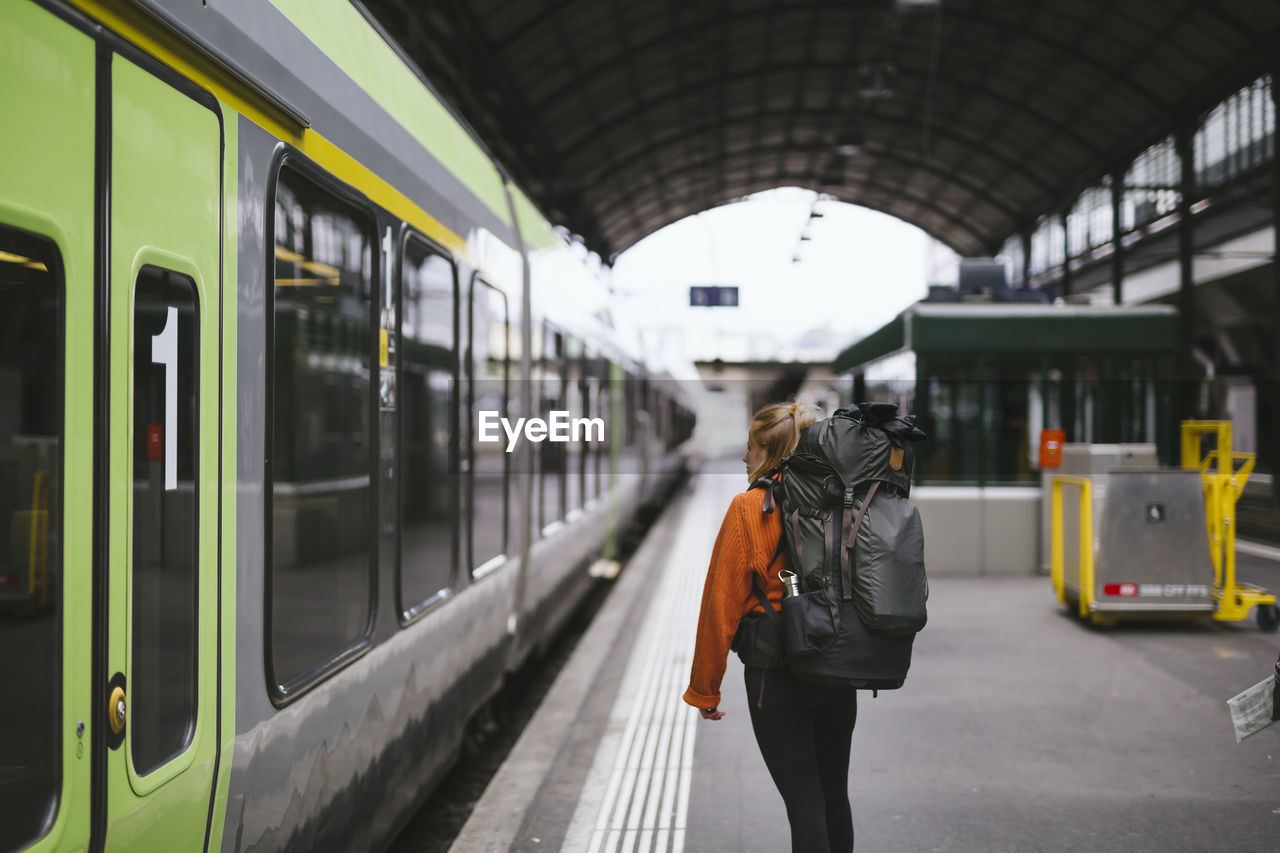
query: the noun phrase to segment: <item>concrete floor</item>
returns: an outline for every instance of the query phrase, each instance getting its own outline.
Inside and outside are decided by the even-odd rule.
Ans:
[[[1280,649],[1280,634],[1261,634],[1254,624],[1150,623],[1094,629],[1072,618],[1056,601],[1047,577],[933,580],[927,628],[918,636],[912,670],[903,690],[861,695],[850,779],[858,851],[1272,851],[1280,849],[1280,724],[1236,745],[1225,701],[1268,675]],[[671,578],[699,589],[719,518],[742,478],[727,472],[699,477],[683,499],[672,506],[620,579],[608,602],[453,847],[454,851],[648,849],[717,853],[789,850],[785,813],[753,741],[739,663],[731,655],[719,723],[702,721],[677,699],[687,681],[689,649],[661,653],[664,677],[636,682],[649,637],[688,633],[698,596],[659,594]],[[658,820],[674,828],[670,835],[620,835],[617,848],[591,846],[590,826],[609,822],[598,814],[606,768],[614,764],[624,730],[645,690],[654,690],[658,710],[649,723],[659,747],[643,754],[652,791],[679,794],[659,801]],[[1241,556],[1240,578],[1280,587],[1280,563]],[[665,760],[659,730],[693,735],[692,750]],[[628,815],[655,811],[639,794]]]

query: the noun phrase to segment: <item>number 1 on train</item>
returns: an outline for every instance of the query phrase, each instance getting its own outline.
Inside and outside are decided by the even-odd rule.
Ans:
[[[177,371],[178,351],[177,328],[177,308],[169,305],[165,325],[160,333],[152,337],[152,363],[165,366],[164,471],[164,491],[175,491],[177,484],[176,458],[177,442],[176,426],[177,408]]]

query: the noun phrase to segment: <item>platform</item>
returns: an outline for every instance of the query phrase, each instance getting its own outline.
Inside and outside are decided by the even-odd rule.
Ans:
[[[917,640],[912,671],[903,690],[861,695],[849,782],[859,851],[1273,851],[1280,835],[1280,725],[1236,745],[1224,701],[1268,674],[1280,640],[1249,624],[1146,624],[1101,630],[1084,627],[1057,604],[1046,576],[1017,578],[938,578],[932,582],[928,626]],[[719,722],[704,721],[679,699],[687,681],[703,577],[716,530],[732,495],[746,484],[738,463],[709,467],[674,501],[623,573],[610,598],[452,847],[452,851],[682,851],[720,853],[789,850],[785,813],[753,740],[739,665],[731,655]],[[1241,578],[1275,586],[1280,564],[1256,555],[1241,561]]]

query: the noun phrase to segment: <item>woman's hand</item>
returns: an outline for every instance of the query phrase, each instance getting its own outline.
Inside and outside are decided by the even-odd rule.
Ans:
[[[721,711],[716,708],[712,708],[708,709],[699,709],[700,714],[703,719],[714,721],[719,720],[725,716],[725,712]]]

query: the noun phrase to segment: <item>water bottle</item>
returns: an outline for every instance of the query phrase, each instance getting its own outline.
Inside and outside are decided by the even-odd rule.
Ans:
[[[787,598],[801,594],[800,581],[799,576],[791,571],[780,571],[778,576],[782,583],[783,587],[783,597]]]

